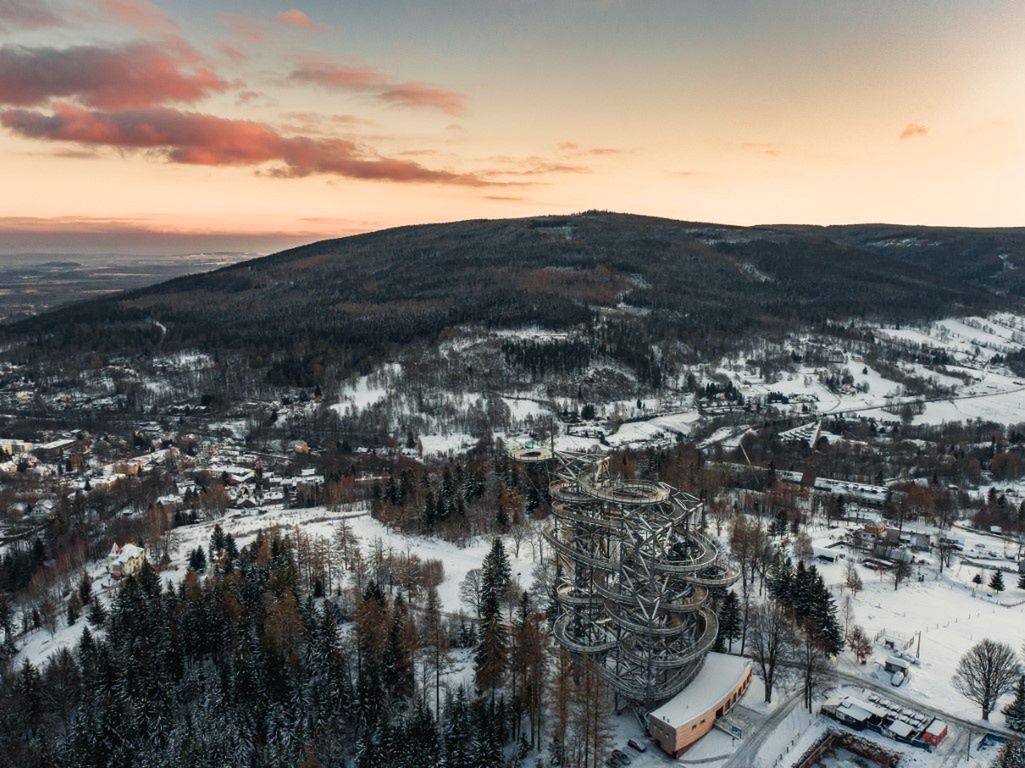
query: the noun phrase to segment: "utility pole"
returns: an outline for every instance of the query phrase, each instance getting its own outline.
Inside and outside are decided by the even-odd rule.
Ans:
[[[916,651],[916,658],[920,659],[920,655],[921,641],[922,632],[923,631],[919,630],[918,635],[918,639]]]

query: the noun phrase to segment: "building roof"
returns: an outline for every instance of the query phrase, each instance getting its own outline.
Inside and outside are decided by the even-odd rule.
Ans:
[[[124,564],[134,558],[143,555],[145,552],[143,548],[131,543],[126,543],[123,547],[119,547],[115,542],[108,557],[113,558],[113,562]]]
[[[938,719],[934,719],[926,729],[924,732],[930,735],[942,735],[947,729],[947,723]]]
[[[916,730],[911,724],[898,720],[894,720],[886,729],[898,736],[904,738],[910,737]]]
[[[862,715],[863,712],[868,716],[879,718],[883,718],[889,715],[888,710],[873,703],[856,697],[845,696],[836,707],[845,711],[850,715],[861,719],[865,719]]]
[[[55,440],[36,446],[38,449],[47,450],[54,450],[72,446],[76,441],[72,438],[64,438]]]
[[[837,707],[838,712],[842,712],[847,718],[855,722],[863,722],[868,720],[872,717],[872,713],[858,705],[845,702]]]
[[[675,727],[682,725],[712,709],[735,688],[751,667],[751,661],[740,657],[713,652],[707,655],[701,670],[692,682],[682,691],[660,707],[652,711],[649,716]]]

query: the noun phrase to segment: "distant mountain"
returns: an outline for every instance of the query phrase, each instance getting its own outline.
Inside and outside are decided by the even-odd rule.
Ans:
[[[1020,270],[1025,256],[1025,228],[994,228],[988,229],[910,226],[870,224],[824,227],[823,231],[837,243],[865,249],[917,266],[922,266],[938,274],[972,283],[999,293],[1025,296],[1025,271]],[[804,227],[796,230],[808,232],[810,228]]]
[[[776,334],[823,323],[868,320],[904,321],[1018,305],[1025,294],[1025,229],[980,230],[872,225],[829,227],[779,226],[735,227],[599,212],[576,215],[409,226],[307,245],[228,267],[66,307],[3,328],[7,340],[24,340],[37,352],[70,355],[83,353],[126,354],[185,348],[244,354],[252,367],[265,367],[276,379],[309,384],[327,365],[338,371],[362,370],[403,345],[435,342],[455,327],[473,323],[492,328],[532,325],[553,328],[581,327],[616,336],[625,353],[677,340],[682,351],[713,354],[738,347],[747,334]]]

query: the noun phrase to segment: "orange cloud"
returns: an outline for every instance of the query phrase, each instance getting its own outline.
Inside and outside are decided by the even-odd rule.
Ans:
[[[266,124],[250,121],[230,119],[161,107],[115,112],[92,111],[72,104],[56,103],[50,113],[26,109],[10,109],[0,113],[0,123],[19,136],[37,140],[71,142],[88,146],[102,146],[125,150],[157,151],[169,162],[194,165],[223,166],[259,166],[274,164],[266,173],[275,177],[293,178],[319,174],[329,174],[352,178],[483,187],[498,184],[473,174],[430,169],[414,162],[379,156],[346,139],[283,135]]]
[[[919,123],[910,123],[904,127],[899,136],[899,140],[904,140],[917,137],[925,137],[928,133],[928,127]]]
[[[303,12],[297,9],[293,9],[277,14],[276,18],[281,23],[287,26],[304,29],[315,29],[317,25]]]
[[[112,49],[91,46],[82,46],[65,49],[8,47],[0,49],[0,103],[27,106],[44,104],[51,98],[74,98],[89,106],[115,109],[140,107],[169,102],[191,103],[228,88],[228,83],[204,66],[188,67],[161,46],[147,43],[139,43]]]
[[[591,156],[595,157],[617,155],[622,153],[622,150],[612,147],[600,147],[584,148],[574,142],[565,141],[560,143],[556,146],[561,152],[576,156]]]
[[[781,148],[774,144],[763,142],[742,142],[741,147],[745,150],[773,157],[777,157],[783,154]]]

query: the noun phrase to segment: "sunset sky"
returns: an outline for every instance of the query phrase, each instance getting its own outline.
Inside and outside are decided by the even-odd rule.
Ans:
[[[0,252],[71,252],[174,253],[202,249],[270,251],[294,243],[408,223],[569,212],[597,208],[737,224],[880,222],[992,226],[1025,226],[1025,2],[968,1],[714,0],[474,0],[466,2],[329,1],[302,3],[105,0],[0,0]]]

